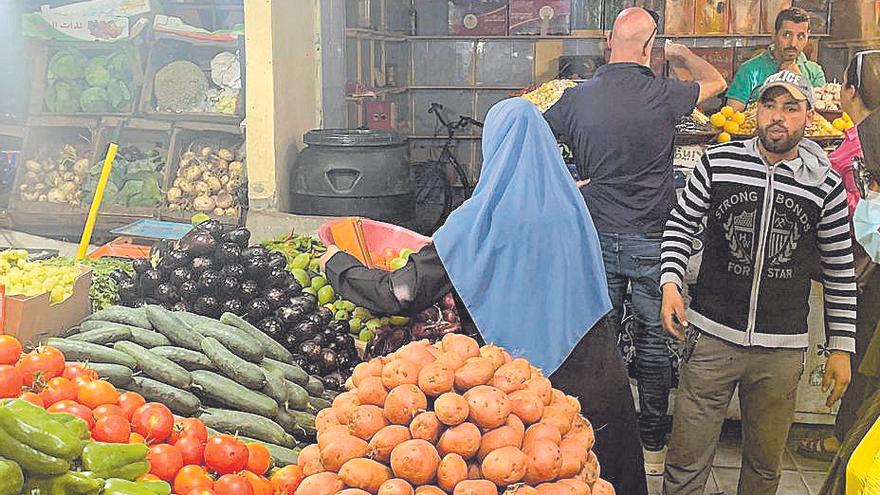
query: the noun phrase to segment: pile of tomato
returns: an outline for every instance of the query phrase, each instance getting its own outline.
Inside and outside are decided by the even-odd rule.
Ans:
[[[54,413],[66,413],[79,417],[88,423],[94,441],[112,443],[144,443],[150,446],[148,457],[150,471],[143,479],[162,480],[171,484],[176,495],[272,495],[293,494],[304,477],[299,466],[288,466],[276,470],[267,478],[272,462],[269,452],[263,444],[243,442],[230,435],[209,435],[206,427],[198,418],[176,418],[164,404],[147,401],[135,392],[120,392],[86,365],[67,363],[62,352],[50,346],[41,346],[25,354],[21,344],[15,337],[0,334],[0,398],[20,398]]]

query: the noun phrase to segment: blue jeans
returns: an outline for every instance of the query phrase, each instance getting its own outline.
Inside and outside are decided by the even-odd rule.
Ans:
[[[627,289],[631,287],[633,308],[637,324],[634,338],[636,378],[638,385],[640,411],[639,432],[643,446],[649,450],[661,450],[665,445],[670,426],[668,415],[668,399],[672,381],[671,370],[671,359],[668,343],[669,338],[662,328],[660,316],[661,296],[659,285],[661,270],[660,259],[662,234],[633,234],[599,233],[609,289],[609,293],[613,308],[608,317],[610,323],[619,333]]]

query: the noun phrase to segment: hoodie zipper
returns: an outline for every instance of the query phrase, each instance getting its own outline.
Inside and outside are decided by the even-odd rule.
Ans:
[[[773,207],[773,194],[775,165],[768,165],[767,179],[766,183],[761,224],[759,234],[750,299],[748,321],[746,332],[747,345],[753,345],[752,339],[756,324],[757,310],[761,280],[765,258],[765,250]]]

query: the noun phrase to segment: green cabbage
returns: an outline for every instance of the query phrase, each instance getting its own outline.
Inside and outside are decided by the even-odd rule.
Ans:
[[[47,109],[51,112],[66,113],[75,113],[81,110],[80,103],[80,99],[83,89],[82,85],[76,81],[57,80],[47,87],[44,97]]]
[[[111,78],[111,73],[105,66],[107,62],[107,58],[103,56],[99,56],[91,59],[85,69],[85,78],[89,86],[106,87]]]
[[[84,71],[87,61],[86,57],[78,50],[74,49],[66,49],[58,52],[52,57],[48,65],[48,71],[47,76],[50,81],[57,79],[61,79],[69,81],[80,79],[84,76]]]
[[[84,112],[89,113],[105,113],[111,110],[107,92],[104,88],[96,87],[91,87],[82,92],[80,99],[80,104]]]
[[[108,56],[106,66],[110,71],[111,75],[114,79],[129,80],[132,78],[132,59],[126,51],[119,50]]]
[[[108,98],[112,107],[118,111],[123,112],[129,110],[132,97],[131,91],[126,83],[117,79],[111,79],[107,86],[107,90]]]

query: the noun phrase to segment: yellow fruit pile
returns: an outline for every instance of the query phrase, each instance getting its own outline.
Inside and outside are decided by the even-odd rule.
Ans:
[[[732,135],[736,135],[743,134],[741,127],[746,121],[746,116],[743,112],[738,112],[729,106],[724,106],[719,111],[710,117],[710,123],[715,127],[723,131],[717,136],[717,140],[720,144],[731,140]]]
[[[565,90],[578,85],[574,82],[566,79],[558,79],[544,83],[536,89],[521,96],[537,106],[539,110],[543,113],[555,104],[562,96]]]
[[[54,266],[40,262],[32,262],[27,260],[28,253],[24,250],[7,250],[0,253],[0,284],[5,286],[6,295],[22,295],[30,297],[49,292],[51,303],[58,303],[71,296],[76,278],[79,273],[78,266]]]
[[[832,125],[837,130],[842,132],[851,128],[855,125],[850,117],[845,111],[842,116],[833,120]]]

